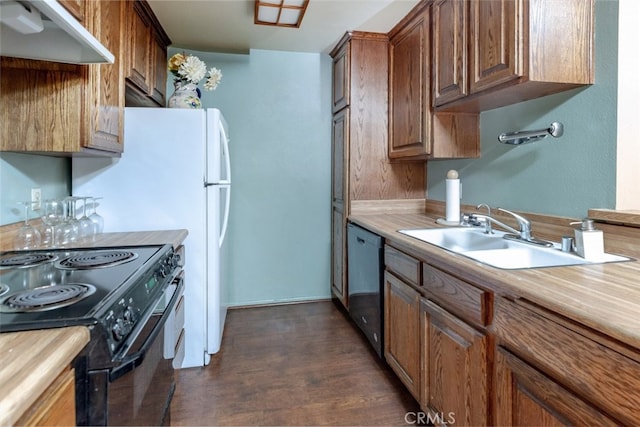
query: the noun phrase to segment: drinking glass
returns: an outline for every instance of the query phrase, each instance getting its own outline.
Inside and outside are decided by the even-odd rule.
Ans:
[[[98,200],[102,199],[102,197],[91,197],[92,201],[92,212],[89,216],[89,219],[94,223],[95,229],[95,234],[102,233],[104,228],[104,220],[102,216],[97,213]]]
[[[42,205],[42,216],[41,216],[43,223],[51,228],[51,238],[50,247],[56,247],[58,243],[56,237],[57,231],[58,233],[57,226],[61,224],[64,218],[64,209],[62,200],[52,199],[46,199]]]
[[[24,222],[18,231],[14,238],[14,247],[17,249],[32,249],[41,245],[41,236],[38,230],[29,223],[29,210],[33,202],[17,202],[24,207]]]
[[[77,200],[77,198],[69,196],[64,198],[62,201],[64,212],[64,217],[59,229],[60,239],[59,243],[62,245],[66,245],[77,241],[80,237],[80,229],[79,222],[76,218],[75,208]]]
[[[96,234],[96,227],[94,223],[87,214],[87,201],[92,197],[77,197],[78,200],[82,200],[83,202],[82,216],[78,220],[79,227],[80,233],[81,238],[89,239],[93,237],[94,234]]]

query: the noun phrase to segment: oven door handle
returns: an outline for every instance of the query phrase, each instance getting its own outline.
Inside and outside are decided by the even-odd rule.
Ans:
[[[176,305],[184,287],[184,281],[181,275],[176,280],[171,283],[177,283],[177,285],[170,302],[162,314],[160,319],[151,332],[140,349],[124,358],[119,365],[110,370],[109,375],[109,381],[112,382],[139,366],[144,360],[145,356],[157,337],[163,329],[165,323],[169,315]]]

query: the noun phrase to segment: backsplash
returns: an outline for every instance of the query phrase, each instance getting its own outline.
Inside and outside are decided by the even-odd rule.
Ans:
[[[452,168],[459,172],[462,185],[462,202],[471,205],[485,203],[510,209],[546,214],[579,217],[585,216],[589,208],[615,208],[616,182],[617,109],[618,35],[618,2],[598,0],[596,6],[595,85],[512,105],[481,113],[481,157],[477,159],[428,161],[427,198],[433,200],[444,200],[446,173]],[[498,135],[503,132],[545,129],[555,120],[564,124],[564,135],[559,138],[548,137],[541,141],[521,146],[510,146],[497,143]]]
[[[23,220],[23,209],[17,202],[30,200],[31,188],[41,188],[42,199],[63,197],[70,194],[70,159],[29,154],[2,152],[0,156],[0,206],[0,225],[10,224]],[[31,218],[39,215],[31,213]]]

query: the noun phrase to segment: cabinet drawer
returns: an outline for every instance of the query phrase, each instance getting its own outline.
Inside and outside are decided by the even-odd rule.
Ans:
[[[75,370],[71,368],[62,372],[44,392],[27,412],[17,421],[16,425],[46,426],[55,425],[76,425],[75,408]]]
[[[640,416],[640,363],[621,353],[586,336],[594,333],[581,326],[574,324],[523,300],[511,301],[500,297],[496,302],[493,329],[496,335],[509,350],[550,376],[570,390],[626,424],[636,425]],[[598,336],[598,340],[607,341],[606,337]]]
[[[427,264],[423,263],[422,266],[423,272],[422,285],[424,290],[428,292],[430,298],[439,303],[448,310],[456,314],[460,317],[474,324],[478,325],[485,326],[491,323],[491,306],[492,294],[454,277]]]
[[[398,276],[402,278],[406,281],[417,286],[420,284],[420,261],[389,246],[385,246],[385,265],[386,269],[393,272]]]

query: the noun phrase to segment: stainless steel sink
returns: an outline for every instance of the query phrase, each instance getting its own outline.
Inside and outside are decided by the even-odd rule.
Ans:
[[[506,233],[494,230],[494,234],[486,234],[483,229],[468,227],[453,227],[451,228],[444,228],[401,230],[399,232],[439,247],[497,268],[506,269],[520,269],[605,263],[627,261],[631,258],[606,253],[599,261],[588,261],[573,253],[564,252],[560,250],[560,244],[547,248],[502,238]]]

